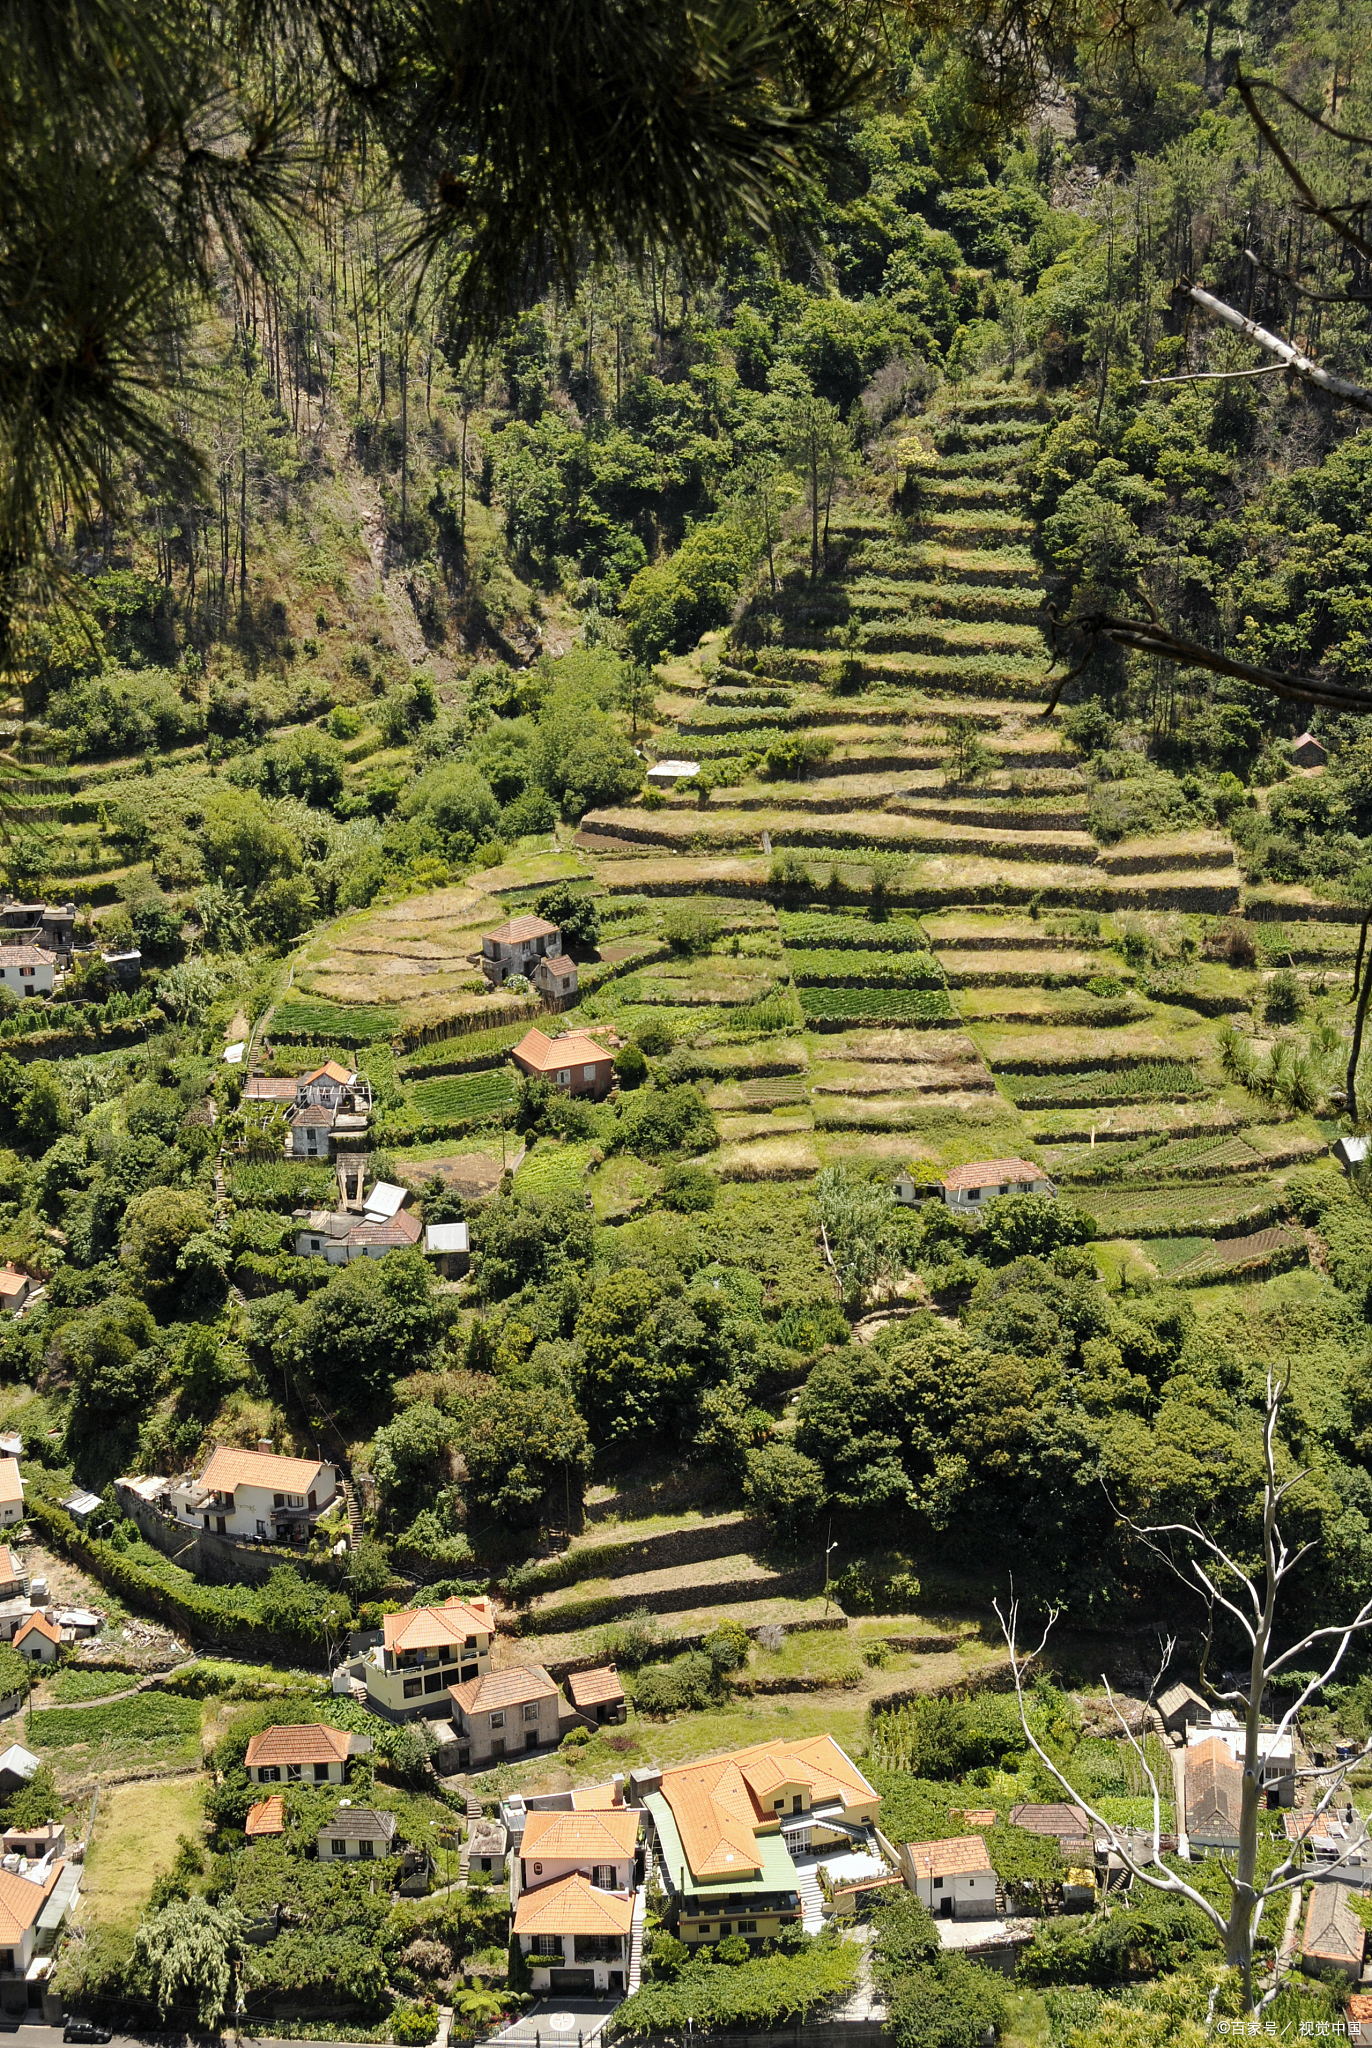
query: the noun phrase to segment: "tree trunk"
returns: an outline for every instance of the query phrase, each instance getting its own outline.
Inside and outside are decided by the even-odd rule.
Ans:
[[[1372,921],[1372,912],[1362,920],[1352,987],[1349,1000],[1355,1003],[1360,992],[1364,957],[1369,926]]]
[[[1346,1079],[1346,1110],[1356,1123],[1358,1115],[1356,1081],[1369,995],[1372,990],[1372,969],[1363,975],[1358,1000]]]
[[[810,490],[812,535],[810,569],[810,582],[813,587],[818,577],[819,549],[819,481],[818,477],[819,455],[817,436],[812,436],[810,447]]]

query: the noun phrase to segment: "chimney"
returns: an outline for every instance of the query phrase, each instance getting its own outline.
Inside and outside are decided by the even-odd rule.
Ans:
[[[619,1807],[624,1804],[624,1775],[617,1773],[612,1776],[611,1785],[612,1806]]]
[[[257,1447],[259,1453],[270,1454],[273,1452],[273,1439],[263,1437],[259,1437]]]

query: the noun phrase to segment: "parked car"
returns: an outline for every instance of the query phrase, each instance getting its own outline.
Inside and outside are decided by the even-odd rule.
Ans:
[[[65,2024],[63,2034],[64,2042],[99,2044],[109,2043],[113,2037],[110,2027],[89,2019],[69,2018]]]

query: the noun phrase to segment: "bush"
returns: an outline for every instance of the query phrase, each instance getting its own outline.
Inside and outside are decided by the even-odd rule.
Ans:
[[[615,1144],[649,1159],[674,1151],[704,1152],[718,1148],[719,1138],[715,1120],[695,1087],[686,1083],[656,1089],[638,1096],[623,1110],[614,1137]]]
[[[678,955],[691,956],[707,953],[720,937],[722,927],[718,912],[709,899],[696,898],[668,904],[663,916],[663,931],[669,945]]]
[[[1304,1009],[1304,992],[1294,973],[1288,970],[1281,970],[1272,976],[1265,989],[1264,1017],[1269,1023],[1284,1024],[1294,1022]]]
[[[714,1207],[718,1191],[716,1176],[706,1167],[672,1160],[664,1170],[661,1189],[662,1202],[666,1208],[681,1213],[705,1212]]]
[[[397,2006],[392,2015],[389,2029],[392,2040],[405,2044],[414,2044],[414,2048],[435,2041],[440,2017],[435,2009],[423,2009],[413,2006]]]
[[[634,1682],[635,1703],[640,1713],[657,1719],[678,1712],[705,1710],[717,1700],[720,1690],[720,1680],[710,1656],[703,1651],[687,1652],[665,1665],[647,1665],[639,1671]]]
[[[647,1057],[638,1045],[629,1043],[619,1049],[614,1060],[614,1068],[622,1087],[628,1089],[636,1088],[648,1079],[651,1071]]]
[[[747,1451],[743,1492],[746,1503],[767,1518],[784,1537],[796,1537],[812,1524],[826,1497],[825,1477],[819,1465],[786,1442],[775,1442]]]

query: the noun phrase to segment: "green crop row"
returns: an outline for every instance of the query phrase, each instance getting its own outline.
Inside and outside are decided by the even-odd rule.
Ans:
[[[234,1161],[231,1172],[232,1190],[236,1203],[241,1207],[291,1210],[308,1202],[326,1202],[332,1197],[335,1183],[333,1173],[327,1165],[312,1165],[284,1160],[272,1161]]]
[[[939,963],[931,954],[916,952],[905,955],[848,950],[822,950],[788,951],[786,960],[797,986],[848,986],[943,989],[946,979]]]
[[[1205,1093],[1206,1085],[1198,1071],[1181,1063],[1165,1061],[1044,1076],[1036,1074],[1002,1077],[1000,1086],[1022,1108],[1093,1106],[1181,1096],[1197,1096]]]
[[[852,1024],[884,1025],[936,1023],[954,1021],[957,1016],[944,989],[818,988],[805,987],[799,993],[806,1022],[818,1029],[845,1027]]]
[[[123,1741],[151,1742],[190,1736],[199,1733],[200,1709],[198,1702],[159,1692],[148,1692],[90,1707],[57,1707],[31,1713],[27,1733],[43,1749],[58,1749],[98,1742]]]
[[[428,1120],[450,1120],[479,1117],[499,1112],[509,1105],[514,1095],[514,1081],[508,1068],[503,1066],[494,1070],[447,1076],[418,1082],[409,1088],[408,1095],[415,1110]]]
[[[903,916],[877,920],[849,915],[809,911],[793,912],[782,910],[777,913],[777,923],[784,943],[787,947],[890,951],[923,950],[929,945],[924,929],[917,919]]]
[[[270,1035],[284,1039],[326,1035],[335,1040],[351,1044],[389,1036],[399,1027],[399,1013],[387,1006],[347,1007],[311,998],[293,998],[278,1004],[271,1016]]]

